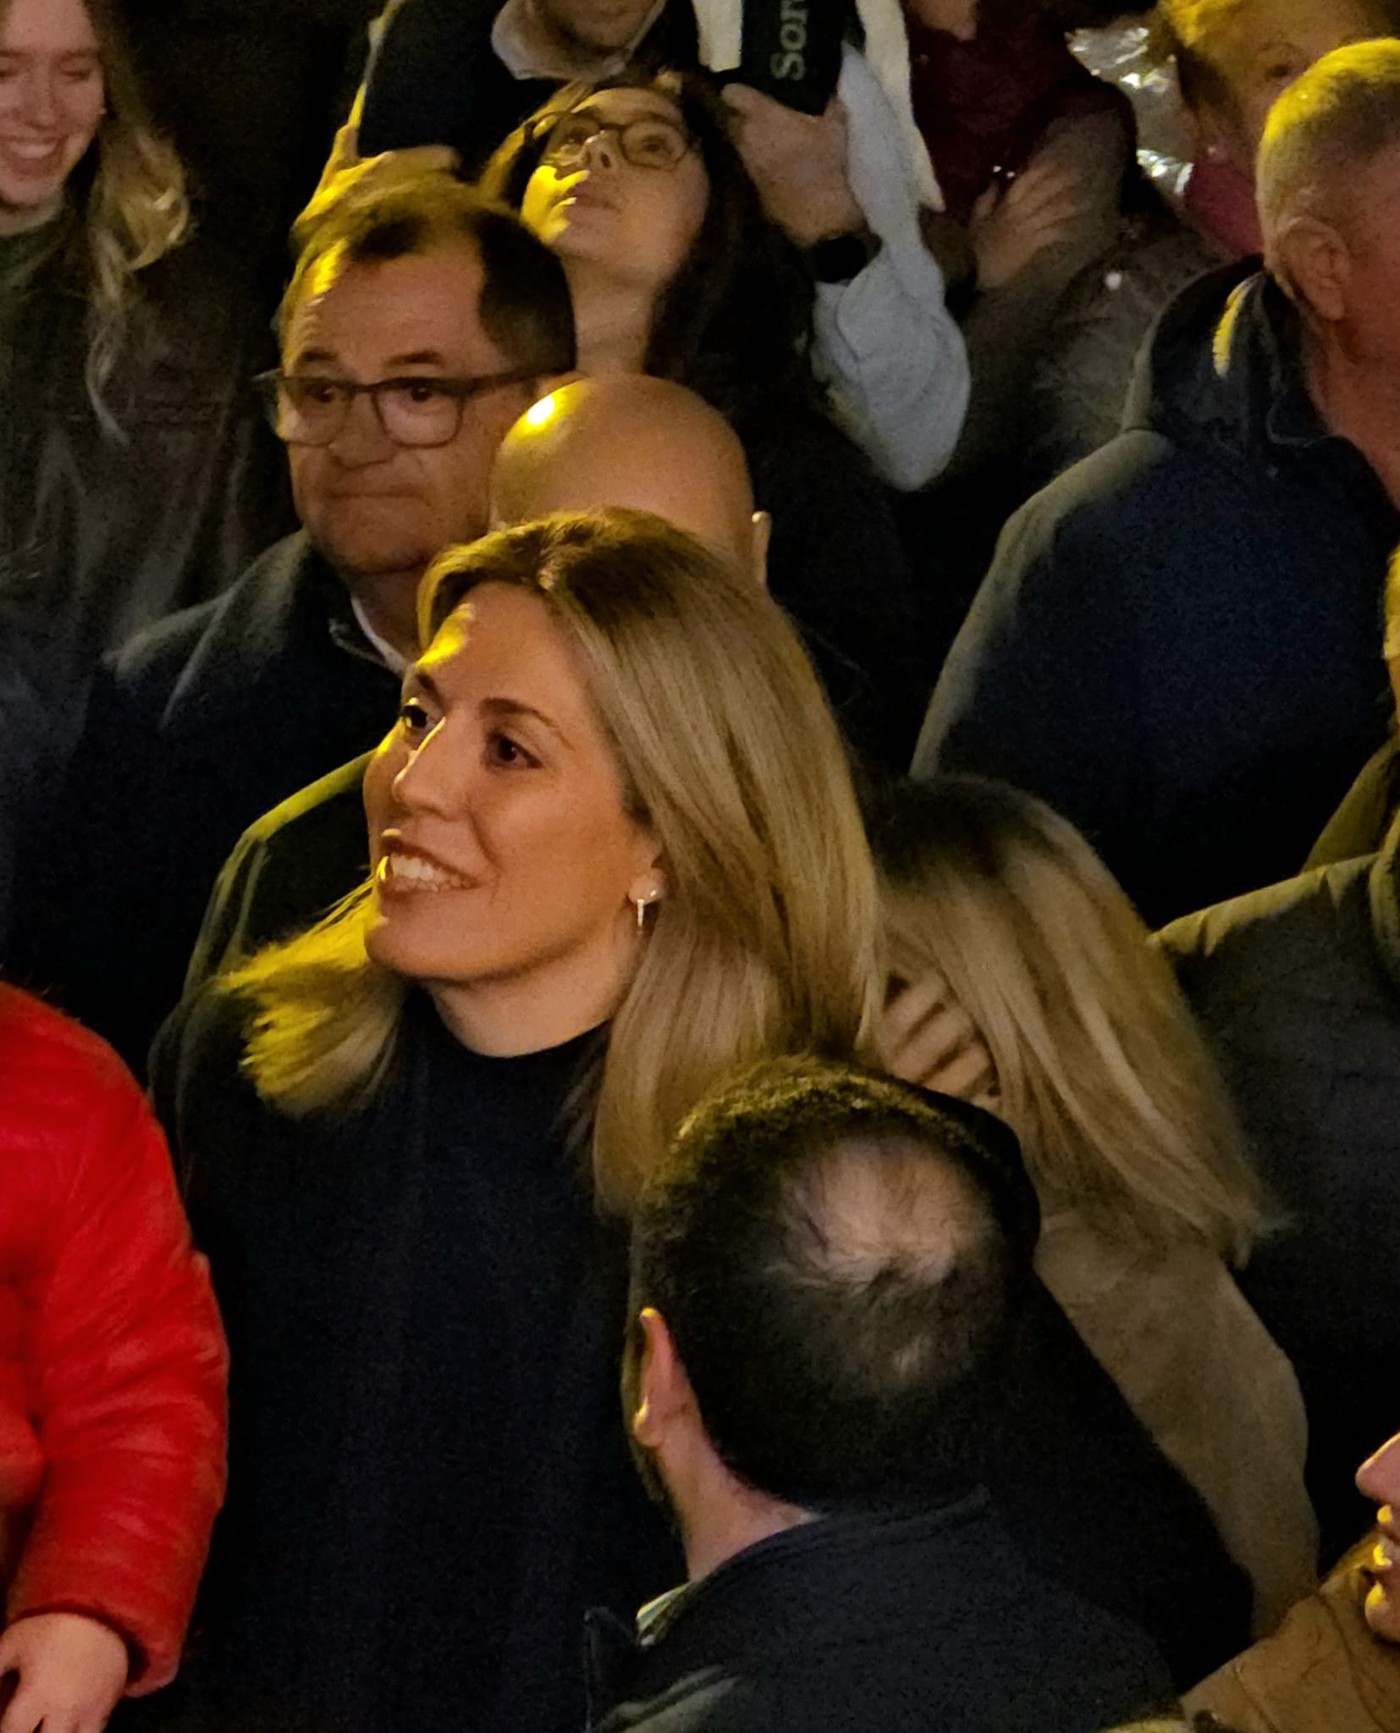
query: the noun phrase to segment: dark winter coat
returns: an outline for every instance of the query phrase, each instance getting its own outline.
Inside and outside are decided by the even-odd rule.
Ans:
[[[625,1615],[675,1581],[681,1562],[658,1510],[649,1505],[628,1456],[618,1385],[626,1280],[625,1243],[595,1213],[585,1164],[566,1133],[565,1104],[594,1055],[597,1035],[506,1060],[473,1054],[454,1039],[423,994],[410,996],[389,1075],[362,1110],[294,1119],[264,1103],[241,1068],[249,1009],[216,988],[188,1002],[162,1034],[153,1067],[156,1100],[181,1168],[197,1243],[207,1252],[227,1325],[233,1366],[229,1507],[215,1539],[184,1686],[172,1699],[170,1724],[184,1733],[294,1728],[329,1732],[575,1733],[583,1719],[582,1628],[585,1609],[600,1602]]]
[[[1400,1363],[1400,1280],[1392,1250],[1400,1239],[1400,825],[1395,825],[1381,854],[1329,866],[1175,922],[1158,938],[1205,1028],[1240,1112],[1258,1168],[1285,1218],[1280,1231],[1262,1241],[1239,1278],[1247,1296],[1296,1369],[1310,1417],[1309,1485],[1323,1528],[1324,1554],[1333,1557],[1365,1528],[1371,1512],[1351,1486],[1355,1468],[1396,1428],[1395,1369]]]
[[[64,789],[24,866],[15,926],[15,969],[111,1041],[134,1068],[143,1071],[151,1037],[180,995],[185,969],[214,880],[243,829],[285,796],[378,742],[394,720],[400,684],[354,628],[344,588],[299,533],[266,552],[225,596],[171,618],[136,638],[101,670]]]
[[[366,879],[369,873],[369,839],[363,799],[363,780],[371,755],[366,753],[282,801],[247,828],[219,872],[188,966],[185,991],[193,992],[221,971],[234,967],[264,946],[305,930]]]
[[[1384,737],[1390,709],[1379,645],[1378,605],[1387,560],[1400,536],[1400,513],[1358,448],[1326,431],[1303,386],[1297,314],[1265,276],[1234,288],[1234,272],[1216,273],[1189,287],[1165,314],[1150,348],[1129,430],[1035,496],[1013,518],[934,693],[914,763],[915,775],[964,770],[1003,778],[1044,798],[1082,829],[1150,921],[1162,920],[1295,872],[1347,786]]]
[[[917,1516],[833,1516],[766,1539],[736,1555],[660,1611],[640,1643],[604,1614],[590,1618],[591,1726],[594,1733],[948,1733],[1092,1733],[1173,1705],[1173,1692],[1159,1658],[1139,1632],[1028,1569],[983,1494]]]

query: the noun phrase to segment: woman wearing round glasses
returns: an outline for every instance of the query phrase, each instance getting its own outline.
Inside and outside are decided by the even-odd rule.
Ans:
[[[506,143],[486,171],[483,186],[514,207],[563,262],[574,304],[580,367],[585,373],[644,372],[676,380],[695,390],[728,417],[746,447],[758,504],[774,518],[769,564],[771,587],[800,625],[849,738],[885,760],[904,760],[921,721],[929,680],[917,651],[922,615],[883,491],[859,452],[827,415],[808,361],[814,285],[799,252],[765,216],[758,194],[729,136],[726,112],[698,75],[632,73],[598,85],[568,87]]]

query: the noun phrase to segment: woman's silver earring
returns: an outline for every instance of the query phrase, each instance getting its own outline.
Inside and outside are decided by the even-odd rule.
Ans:
[[[660,893],[653,890],[644,895],[632,899],[636,911],[637,927],[639,933],[645,929],[646,919],[646,909],[651,905],[659,900]]]

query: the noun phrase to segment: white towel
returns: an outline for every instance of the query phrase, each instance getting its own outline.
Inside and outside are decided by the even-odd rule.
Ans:
[[[908,41],[899,0],[857,0],[857,9],[865,35],[863,57],[885,95],[907,166],[905,181],[916,203],[941,211],[943,202],[926,148],[914,118],[910,89]],[[700,61],[714,72],[734,71],[742,62],[743,0],[694,0]],[[848,95],[851,54],[844,57],[838,92],[850,110],[852,99],[864,106],[861,90]],[[871,211],[855,182],[857,156],[863,154],[856,145],[853,122],[851,156],[852,190],[869,219]]]

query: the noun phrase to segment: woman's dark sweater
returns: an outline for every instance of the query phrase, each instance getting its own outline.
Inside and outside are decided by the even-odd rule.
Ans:
[[[621,1248],[596,1221],[580,1159],[569,1147],[562,1108],[595,1037],[514,1059],[481,1058],[449,1035],[425,996],[411,999],[393,1074],[374,1106],[337,1127],[290,1121],[267,1110],[236,1070],[239,1032],[218,1000],[205,997],[162,1047],[158,1082],[178,1151],[191,1163],[189,1201],[197,1239],[210,1255],[233,1354],[230,1502],[218,1532],[187,1688],[193,1714],[225,1725],[236,1714],[271,1716],[290,1725],[385,1733],[409,1727],[573,1730],[581,1719],[580,1633],[584,1609],[600,1600],[626,1615],[682,1571],[627,1461],[617,1390],[623,1294]]]

